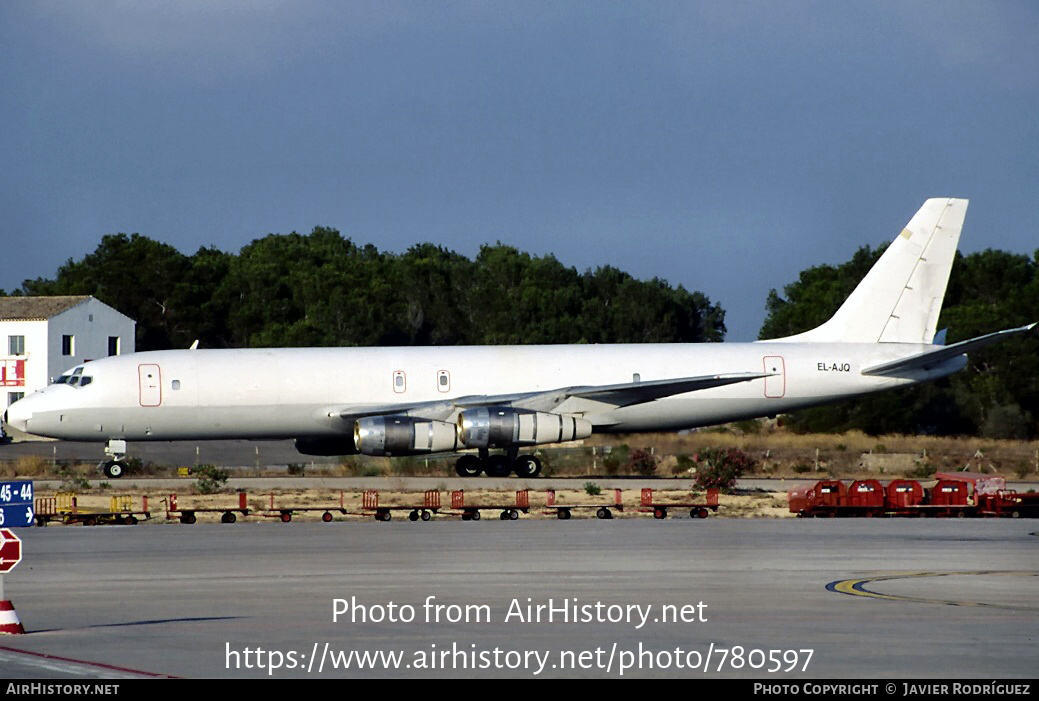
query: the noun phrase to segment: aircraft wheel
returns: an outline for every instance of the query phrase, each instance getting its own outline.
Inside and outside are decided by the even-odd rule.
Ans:
[[[533,478],[538,476],[542,470],[542,466],[539,459],[533,455],[524,455],[518,457],[513,463],[513,470],[518,477],[525,478]]]
[[[431,512],[427,510],[423,510],[421,513],[421,520],[424,521],[428,521],[430,520],[432,516]]]
[[[235,523],[237,519],[236,515],[232,512],[225,512],[221,518],[221,522],[227,524],[231,524]]]
[[[483,467],[479,458],[473,455],[462,455],[456,462],[455,468],[458,475],[462,477],[476,477],[481,474]]]
[[[419,520],[419,513],[416,509],[415,511],[410,512],[408,517],[410,521],[414,522]]]
[[[333,518],[332,514],[329,512],[324,512],[321,517],[323,522],[330,522],[334,519]]]
[[[109,461],[104,463],[102,471],[105,477],[115,479],[121,478],[125,473],[125,464],[118,461]]]
[[[507,456],[503,455],[492,455],[485,461],[485,468],[486,474],[490,477],[507,477],[511,471],[511,467]]]

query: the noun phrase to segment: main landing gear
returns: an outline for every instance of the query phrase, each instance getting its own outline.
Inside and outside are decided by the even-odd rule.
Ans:
[[[518,455],[518,448],[510,448],[503,454],[490,455],[488,449],[480,449],[479,456],[468,454],[458,458],[455,468],[458,475],[464,477],[475,477],[484,472],[491,477],[505,477],[514,472],[518,477],[533,478],[540,474],[542,467],[538,458],[533,455]]]
[[[105,448],[106,460],[102,461],[99,466],[101,470],[106,478],[115,479],[121,478],[126,472],[127,465],[126,460],[126,441],[113,439],[107,442]]]

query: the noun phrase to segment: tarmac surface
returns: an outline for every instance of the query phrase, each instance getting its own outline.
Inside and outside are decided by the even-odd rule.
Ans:
[[[1039,522],[1023,520],[893,519],[675,519],[463,522],[439,516],[430,522],[259,523],[22,529],[25,557],[3,584],[29,634],[0,638],[0,668],[6,678],[228,677],[232,678],[425,677],[753,677],[777,683],[800,678],[933,678],[954,681],[1036,676],[1035,635],[1039,620]],[[379,652],[401,656],[370,659],[366,669],[344,655]]]

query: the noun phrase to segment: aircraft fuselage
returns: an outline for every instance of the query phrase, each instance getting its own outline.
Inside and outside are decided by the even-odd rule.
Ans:
[[[862,375],[862,368],[923,352],[933,347],[922,344],[760,343],[267,349],[155,351],[102,359],[82,365],[81,376],[92,378],[87,385],[53,384],[11,406],[8,421],[15,427],[36,435],[75,440],[257,439],[348,436],[354,427],[343,414],[388,413],[388,408],[444,403],[436,419],[453,422],[452,400],[473,396],[545,391],[578,385],[606,385],[738,371],[769,374],[762,378],[619,407],[583,400],[558,406],[553,411],[583,416],[599,432],[674,430],[769,415],[945,376],[964,367],[964,356],[900,377]]]

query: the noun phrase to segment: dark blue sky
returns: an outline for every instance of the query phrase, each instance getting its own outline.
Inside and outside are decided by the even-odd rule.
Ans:
[[[25,277],[52,276],[61,262],[90,253],[105,233],[138,232],[192,253],[203,245],[234,251],[261,235],[330,225],[356,241],[399,252],[427,240],[473,256],[482,243],[501,241],[535,254],[551,254],[580,270],[611,264],[644,279],[656,276],[706,294],[726,309],[730,340],[753,340],[763,320],[766,295],[813,264],[845,262],[858,246],[891,240],[928,196],[971,198],[960,250],[1000,249],[1031,254],[1039,245],[1039,4],[1032,2],[559,2],[208,2],[76,2],[7,0],[0,5],[0,288],[15,289]]]

